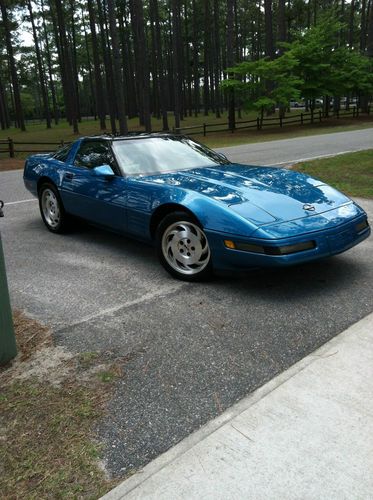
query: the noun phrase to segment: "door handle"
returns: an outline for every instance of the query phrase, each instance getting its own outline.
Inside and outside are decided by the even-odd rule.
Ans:
[[[68,180],[72,180],[74,176],[74,175],[75,174],[71,173],[68,172],[64,174],[64,179]]]

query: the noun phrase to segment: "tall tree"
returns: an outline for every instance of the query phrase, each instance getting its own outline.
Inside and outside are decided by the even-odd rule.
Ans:
[[[172,0],[172,22],[173,34],[172,38],[173,60],[174,86],[174,105],[175,125],[176,129],[180,127],[181,104],[181,100],[180,61],[180,39],[181,35],[180,22],[180,0]]]
[[[43,105],[47,129],[51,128],[51,119],[49,106],[48,99],[48,95],[45,80],[45,76],[41,56],[38,37],[35,24],[34,17],[31,0],[27,0],[27,5],[29,13],[32,28],[34,43],[36,56],[40,87],[42,97]]]
[[[142,117],[143,123],[147,132],[151,132],[150,94],[150,83],[149,66],[147,46],[147,42],[145,34],[145,26],[143,4],[142,0],[130,0],[132,21],[135,43],[137,47],[137,54],[136,58],[138,81],[139,97],[139,101],[141,108],[140,112]]]
[[[270,60],[274,59],[275,53],[274,49],[273,26],[272,0],[264,0],[264,5],[265,27],[265,54]]]
[[[210,20],[210,0],[204,0],[204,42],[203,46],[204,60],[203,92],[204,104],[204,113],[206,117],[209,113],[211,96],[209,77],[210,55],[211,33]]]
[[[68,100],[71,120],[74,134],[79,134],[78,121],[78,103],[76,93],[76,87],[74,79],[74,74],[72,64],[71,46],[69,44],[67,36],[65,20],[65,13],[61,0],[54,0],[54,4],[56,9],[58,27],[61,49],[61,57],[60,64],[63,68],[66,78],[65,82],[66,88],[65,94]]]
[[[11,32],[11,28],[8,15],[8,12],[5,0],[0,0],[0,7],[2,16],[4,33],[5,37],[8,58],[11,77],[12,82],[14,103],[15,110],[15,114],[17,125],[22,131],[26,130],[22,105],[20,92],[20,88],[17,74],[17,70],[15,60],[13,48]]]
[[[96,20],[94,8],[93,4],[93,0],[87,0],[88,11],[89,15],[89,20],[92,43],[92,53],[94,70],[95,84],[95,98],[97,113],[99,118],[100,124],[100,128],[102,131],[106,130],[106,121],[105,104],[103,88],[103,84],[101,76],[101,69],[98,48],[98,42],[96,28]]]
[[[127,134],[128,130],[125,110],[124,93],[123,83],[121,69],[121,57],[120,53],[118,35],[117,31],[115,9],[114,4],[114,0],[108,0],[108,10],[110,30],[113,54],[114,65],[113,66],[114,77],[116,92],[118,116],[119,120],[119,130],[120,134]]]
[[[55,83],[54,84],[52,66],[51,53],[49,39],[49,34],[47,29],[46,20],[46,14],[44,8],[44,4],[42,0],[41,5],[41,11],[43,31],[44,38],[45,54],[47,63],[49,83],[49,86],[52,98],[53,113],[54,119],[55,124],[57,125],[59,121],[59,111],[57,103]]]
[[[169,130],[167,110],[167,94],[166,81],[164,73],[164,65],[162,48],[161,31],[159,15],[159,11],[158,0],[150,0],[150,7],[151,15],[153,19],[155,31],[155,48],[156,66],[158,71],[159,83],[159,103],[162,115],[163,130],[165,131]]]
[[[105,23],[105,19],[102,0],[97,0],[96,4],[97,4],[100,33],[101,51],[102,51],[105,69],[106,87],[106,96],[108,103],[112,134],[117,134],[116,119],[116,98],[115,87],[113,84],[113,70],[108,38]]]
[[[233,45],[234,27],[234,0],[227,0],[227,18],[226,25],[227,23],[226,42],[226,62],[228,67],[231,68],[234,63],[234,49]],[[228,88],[228,119],[229,125],[228,125],[231,130],[235,130],[235,105],[234,92],[233,88]]]
[[[199,63],[199,41],[198,32],[197,13],[197,9],[196,2],[197,1],[193,0],[192,4],[193,20],[193,75],[194,97],[194,111],[196,117],[200,110],[200,86]]]

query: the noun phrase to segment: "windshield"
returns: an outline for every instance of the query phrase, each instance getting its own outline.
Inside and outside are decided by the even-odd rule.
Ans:
[[[129,140],[113,141],[112,145],[118,164],[125,175],[148,174],[178,170],[192,169],[200,167],[213,166],[229,163],[227,160],[218,154],[202,145],[184,137],[155,137]]]

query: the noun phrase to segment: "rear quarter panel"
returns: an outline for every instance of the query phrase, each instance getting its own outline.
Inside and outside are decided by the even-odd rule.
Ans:
[[[25,163],[23,176],[25,187],[33,194],[37,197],[38,182],[43,178],[55,184],[59,188],[61,184],[65,167],[65,163],[57,160],[53,158],[52,154],[38,154],[28,157]],[[76,141],[72,146],[68,157],[66,163],[72,162],[75,156],[76,151],[81,141]]]

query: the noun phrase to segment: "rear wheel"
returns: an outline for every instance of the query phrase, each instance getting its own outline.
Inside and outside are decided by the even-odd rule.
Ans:
[[[196,281],[205,280],[211,277],[212,273],[211,254],[207,237],[197,221],[192,216],[187,213],[181,212],[175,212],[165,217],[158,226],[156,236],[158,254],[160,261],[163,266],[172,276],[185,281]]]
[[[43,183],[39,189],[39,205],[42,218],[47,228],[54,233],[64,233],[69,227],[69,218],[65,211],[60,197],[56,187],[50,183]]]

